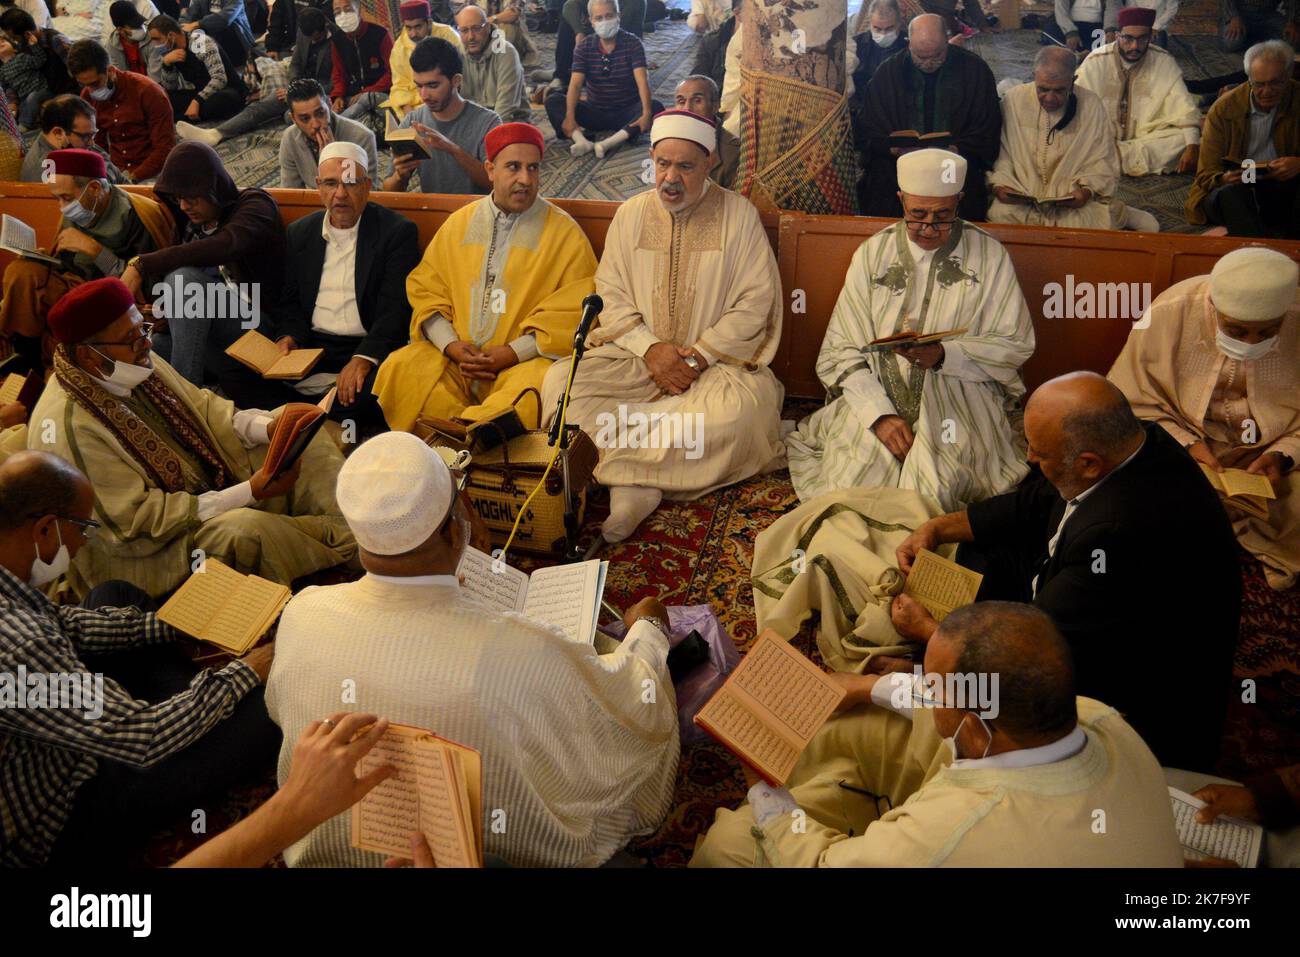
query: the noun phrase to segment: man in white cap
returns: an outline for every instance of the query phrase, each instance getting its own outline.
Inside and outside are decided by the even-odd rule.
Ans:
[[[353,421],[355,427],[343,435],[355,443],[359,432],[384,429],[384,421],[372,388],[379,364],[406,341],[410,313],[405,280],[420,258],[418,230],[412,221],[369,199],[371,185],[368,152],[359,144],[335,139],[321,149],[316,182],[324,209],[296,220],[287,230],[288,266],[280,300],[272,311],[271,329],[262,331],[276,340],[282,354],[298,348],[322,348],[325,353],[309,377],[294,383],[270,380],[234,361],[220,368],[222,388],[237,405],[247,408],[272,408],[338,387],[331,416],[340,422]]]
[[[588,338],[590,349],[576,371],[567,417],[594,437],[601,453],[595,477],[610,489],[610,515],[602,529],[606,541],[621,541],[655,509],[664,495],[687,500],[784,464],[778,417],[784,391],[768,367],[779,344],[782,313],[780,282],[775,258],[755,208],[744,198],[709,182],[708,172],[718,163],[715,124],[688,111],[670,110],[656,116],[650,136],[656,188],[625,201],[612,221],[596,277],[596,290],[605,302],[599,326]],[[543,408],[551,414],[569,376],[569,362],[556,362],[544,381]]]
[[[819,354],[817,370],[832,399],[787,437],[791,477],[802,501],[848,488],[885,486],[914,489],[936,508],[947,511],[1007,490],[1027,471],[1009,414],[1025,391],[1019,369],[1034,351],[1035,337],[1028,310],[1006,250],[990,235],[956,217],[967,169],[965,158],[946,150],[926,149],[899,157],[898,176],[905,218],[862,244],[854,256]],[[873,340],[908,332],[926,335],[964,329],[959,335],[925,345],[873,353],[865,349]]]
[[[667,669],[666,610],[649,598],[627,612],[628,633],[617,649],[605,655],[540,621],[488,610],[460,589],[456,573],[469,540],[470,514],[443,459],[413,435],[391,431],[362,444],[340,470],[337,495],[368,574],[357,582],[304,590],[289,603],[279,625],[276,659],[267,688],[267,709],[286,737],[280,763],[281,784],[288,775],[293,744],[307,725],[339,710],[341,688],[345,706],[416,726],[478,750],[483,758],[484,850],[516,866],[599,866],[633,837],[654,830],[669,808],[679,749],[675,699]],[[284,852],[289,866],[382,866],[385,856],[351,847],[349,816],[344,812]]]
[[[1294,587],[1300,568],[1300,486],[1292,470],[1300,456],[1300,306],[1297,289],[1300,266],[1283,252],[1248,246],[1223,256],[1210,273],[1179,282],[1158,295],[1133,331],[1108,377],[1127,395],[1139,417],[1161,425],[1198,460],[1216,472],[1232,467],[1268,477],[1278,498],[1268,502],[1268,518],[1255,517],[1225,503],[1240,545],[1260,560],[1269,585],[1280,590]]]

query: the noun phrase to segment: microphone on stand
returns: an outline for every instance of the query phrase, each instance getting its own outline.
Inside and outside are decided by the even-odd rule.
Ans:
[[[560,397],[557,407],[557,412],[548,437],[548,445],[554,446],[561,437],[562,420],[558,410],[563,408],[578,363],[585,351],[587,337],[593,324],[603,308],[603,298],[599,295],[593,292],[582,301],[582,312],[579,325],[575,334],[572,361],[573,365],[565,391]]]

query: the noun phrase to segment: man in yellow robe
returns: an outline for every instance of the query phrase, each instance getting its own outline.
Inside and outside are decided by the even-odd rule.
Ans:
[[[453,44],[463,56],[464,52],[459,35],[455,29],[432,19],[430,3],[426,0],[406,0],[398,6],[402,27],[393,43],[389,60],[391,83],[388,99],[379,105],[392,110],[400,122],[410,111],[420,106],[422,102],[414,81],[410,58],[416,44],[433,35]]]
[[[586,236],[570,216],[537,194],[543,141],[540,131],[529,124],[514,123],[497,126],[484,139],[493,193],[453,213],[434,236],[421,262],[407,279],[407,294],[412,307],[411,343],[391,354],[380,367],[374,387],[390,429],[410,432],[420,417],[482,419],[506,409],[526,388],[538,388],[554,360],[569,355],[584,297],[593,291],[596,260]],[[536,403],[523,401],[518,408],[528,428],[538,426]]]

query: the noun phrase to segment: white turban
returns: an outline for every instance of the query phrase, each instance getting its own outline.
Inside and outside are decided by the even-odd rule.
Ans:
[[[955,196],[962,191],[967,171],[967,161],[957,153],[944,149],[926,148],[903,154],[897,159],[897,177],[899,188],[903,193],[914,196],[933,197]]]
[[[651,131],[651,148],[662,139],[671,138],[683,139],[696,143],[711,154],[715,151],[717,139],[716,126],[712,121],[686,110],[666,110],[656,115],[653,121]]]
[[[1293,306],[1300,277],[1300,266],[1284,253],[1262,247],[1246,247],[1232,251],[1218,260],[1210,274],[1210,297],[1216,309],[1230,318],[1244,322],[1270,322],[1284,315]]]
[[[361,444],[339,470],[336,491],[338,505],[361,548],[375,555],[400,555],[422,544],[444,523],[454,502],[455,491],[452,477],[443,459],[430,447],[410,433],[388,432],[379,435]]]
[[[355,143],[335,140],[321,149],[318,161],[318,170],[326,161],[337,158],[353,161],[360,170],[367,170],[369,165],[369,159],[365,149],[360,145]]]

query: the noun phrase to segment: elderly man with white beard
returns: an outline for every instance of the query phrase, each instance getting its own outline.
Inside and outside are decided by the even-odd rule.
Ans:
[[[756,209],[745,199],[708,181],[709,171],[717,164],[715,123],[686,111],[670,110],[656,116],[650,133],[656,188],[627,200],[613,218],[596,276],[596,289],[605,304],[600,323],[587,340],[591,348],[575,372],[567,418],[594,436],[611,417],[644,413],[659,423],[643,441],[603,443],[595,478],[610,489],[610,515],[602,530],[607,542],[626,539],[663,498],[691,499],[784,463],[778,416],[784,391],[768,367],[779,343],[782,316],[778,268]],[[552,412],[570,377],[570,362],[556,362],[544,381],[543,408]],[[692,420],[703,422],[703,451],[684,448],[674,422]]]

